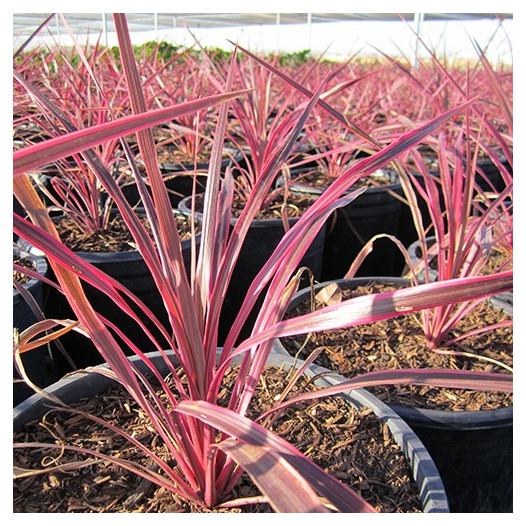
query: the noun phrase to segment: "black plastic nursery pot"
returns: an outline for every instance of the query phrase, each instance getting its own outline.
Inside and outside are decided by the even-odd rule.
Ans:
[[[78,256],[118,281],[142,301],[153,313],[165,327],[169,328],[167,313],[160,294],[148,267],[139,251],[133,250],[124,252],[91,252],[75,251]],[[152,351],[156,348],[153,342],[136,323],[121,308],[117,306],[103,293],[91,285],[83,283],[87,298],[95,311],[113,323],[144,352]],[[73,331],[71,331],[59,339],[78,368],[99,364],[101,360],[100,354],[92,343],[85,336]],[[73,311],[63,295],[50,286],[47,291],[47,298],[44,305],[44,312],[47,318],[75,318]],[[71,366],[56,348],[53,353],[56,364],[62,375],[71,372]],[[183,257],[188,274],[190,271],[191,249],[191,239],[182,241]],[[141,313],[141,319],[152,333],[155,339],[160,337],[158,329]],[[126,350],[127,345],[116,336]],[[197,235],[196,244],[200,243],[200,234]]]
[[[323,281],[342,278],[346,273],[357,255],[367,241],[377,234],[388,234],[398,237],[399,233],[402,203],[398,197],[402,195],[402,188],[396,173],[391,170],[378,170],[379,174],[389,177],[393,184],[368,187],[366,191],[346,206],[336,210],[328,220],[323,260],[322,277]],[[385,239],[378,239],[374,244],[372,253],[366,258],[358,270],[356,276],[382,276],[397,275],[398,264],[397,249],[393,242]],[[293,185],[293,189],[298,187],[303,191],[321,194],[322,190],[303,185]]]
[[[285,233],[282,219],[258,219],[253,221],[248,231],[241,250],[225,297],[220,319],[219,345],[224,344],[225,340],[252,282],[265,263],[270,257]],[[315,279],[319,279],[321,275],[325,237],[325,224],[316,236],[300,262],[299,267],[306,266],[312,271]],[[248,337],[255,321],[259,307],[262,302],[263,294],[256,304],[240,335],[242,339]],[[191,196],[181,201],[179,208],[183,213],[189,213],[191,209]],[[291,217],[288,222],[291,227],[300,219]],[[235,224],[237,219],[233,218],[230,223],[232,228]]]
[[[40,387],[46,387],[61,377],[56,372],[49,352],[46,347],[40,347],[21,354],[21,359],[25,372],[34,384]],[[13,328],[17,329],[19,333],[39,321],[33,311],[18,290],[13,287]],[[32,263],[34,269],[40,276],[46,276],[48,272],[47,260],[43,257],[30,254],[18,247],[13,246],[13,256],[20,257]],[[33,277],[22,286],[29,292],[41,310],[43,305],[43,282]],[[16,405],[34,392],[22,382],[15,381],[13,385],[13,405]],[[20,377],[14,367],[13,376],[17,381]]]
[[[506,182],[503,178],[498,166],[490,158],[478,159],[477,166],[481,173],[476,173],[476,182],[479,186],[482,192],[490,192],[501,193],[506,187]],[[500,161],[501,161],[505,169],[512,175],[513,171],[512,167],[508,161],[503,157]]]
[[[513,407],[484,411],[448,412],[389,405],[412,428],[422,441],[436,464],[445,486],[452,512],[481,513],[509,513],[513,511]]]
[[[440,476],[433,461],[422,442],[406,423],[385,404],[366,390],[357,389],[343,393],[342,397],[355,408],[370,408],[384,425],[386,424],[395,441],[403,452],[409,464],[418,489],[422,511],[426,513],[449,513],[449,505]],[[83,399],[96,396],[115,384],[114,380],[95,372],[78,372],[50,386],[46,390],[67,404],[73,404]],[[41,417],[49,410],[50,402],[37,393],[14,408],[13,419],[13,432],[21,431],[24,425]],[[317,377],[316,385],[323,387],[334,385],[345,379],[318,366],[310,366],[302,373],[309,377]],[[293,359],[279,349],[270,353],[267,363],[287,370],[300,367],[302,362]],[[169,370],[160,352],[148,353],[148,358],[162,375],[168,374]],[[142,373],[147,375],[150,371],[143,361],[136,356],[128,358]],[[173,352],[168,352],[171,362],[177,364]],[[233,365],[240,361],[236,360]]]
[[[175,175],[172,177],[165,175],[165,185],[169,194],[172,207],[177,207],[180,201],[185,197],[192,195],[194,187],[194,175],[188,175],[178,174],[174,171],[169,171]],[[203,170],[207,170],[208,166],[202,167],[198,166],[199,173],[195,176],[195,184],[196,192],[205,192],[208,175],[203,174]],[[228,166],[228,161],[223,165]]]
[[[447,493],[451,511],[479,513],[513,511],[513,406],[489,410],[471,411],[451,411],[410,407],[387,403],[389,407],[399,415],[419,437],[438,468]],[[395,277],[363,277],[350,280],[335,280],[318,284],[314,290],[318,291],[330,283],[335,283],[352,288],[364,285],[373,281],[409,287],[409,280]],[[310,288],[299,290],[291,301],[289,311],[310,296],[311,292]],[[512,315],[512,308],[501,303],[494,303],[493,297],[490,303]],[[287,351],[279,341],[275,346],[280,346],[283,353]]]
[[[436,462],[446,483],[452,510],[462,512],[511,512],[513,507],[513,408],[509,407],[490,411],[467,411],[460,413],[392,406],[407,421],[425,443]],[[490,303],[510,315],[513,315],[513,292],[497,294],[490,299]],[[420,242],[416,241],[410,245],[408,251],[413,264],[421,259]],[[429,275],[430,282],[437,280],[437,272],[430,268]],[[430,247],[434,241],[434,237],[427,237],[426,242]],[[445,449],[441,440],[453,445]],[[419,278],[423,283],[424,277],[421,272]]]
[[[248,232],[238,258],[224,302],[224,307],[220,317],[220,344],[225,343],[222,339],[226,337],[250,286],[259,271],[270,257],[285,233],[281,219],[273,220],[254,220]],[[298,267],[308,267],[314,275],[315,279],[319,279],[322,267],[324,242],[325,238],[325,226],[323,226],[302,258]],[[264,293],[261,294],[239,337],[244,339],[248,337],[256,318]],[[288,221],[291,227],[299,220],[295,218]]]

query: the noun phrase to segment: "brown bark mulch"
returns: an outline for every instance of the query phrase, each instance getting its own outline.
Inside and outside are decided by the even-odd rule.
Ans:
[[[18,270],[13,269],[13,280],[20,284],[24,284],[30,281],[31,277],[24,273]],[[36,270],[32,262],[24,258],[17,256],[13,256],[13,263],[32,270]]]
[[[426,344],[420,322],[420,313],[414,313],[369,324],[309,335],[305,344],[305,337],[283,337],[282,342],[289,353],[304,359],[317,347],[324,348],[315,363],[348,377],[379,370],[409,368],[437,368],[507,373],[506,369],[483,358],[503,363],[509,367],[513,367],[513,326],[500,328],[468,338],[451,347],[456,351],[475,354],[483,359],[464,356],[454,356],[433,352]],[[458,411],[488,409],[513,405],[512,393],[482,392],[459,389],[443,389],[412,385],[408,386],[370,388],[372,392],[385,401],[408,406]],[[509,319],[509,315],[483,301],[456,328],[455,335]],[[342,289],[344,299],[365,294],[395,290],[395,286],[372,283],[351,291]],[[310,298],[291,310],[287,318],[311,311]],[[318,303],[314,309],[322,308],[322,304]]]
[[[254,220],[273,219],[282,219],[285,215],[289,218],[295,218],[299,217],[316,201],[317,197],[306,193],[290,192],[285,198],[284,193],[280,192],[274,197],[259,210],[255,214]],[[246,203],[243,199],[234,197],[232,205],[232,218],[238,218],[246,207]],[[196,195],[195,205],[196,211],[202,213],[204,206],[204,194]]]
[[[421,512],[417,490],[412,480],[409,467],[400,449],[393,441],[388,430],[369,409],[354,410],[339,398],[333,397],[299,404],[285,409],[271,427],[276,433],[289,441],[315,462],[358,492],[381,512]],[[14,480],[14,512],[91,513],[121,512],[146,513],[271,512],[270,506],[265,503],[233,508],[202,509],[109,462],[98,462],[73,471],[61,471]],[[55,410],[14,436],[15,441],[41,441],[74,444],[148,465],[148,461],[128,442],[105,427],[79,416]],[[166,449],[146,417],[124,390],[118,386],[77,406],[120,427],[137,438],[163,458],[167,457]],[[275,397],[283,392],[286,373],[274,367],[266,369],[250,410],[252,417],[275,405]],[[14,464],[26,468],[38,468],[54,459],[63,462],[85,458],[76,453],[52,450],[38,454],[34,451],[29,455],[26,450],[15,449]],[[260,495],[259,489],[245,475],[228,499]],[[233,385],[234,377],[229,373],[225,379],[224,393]],[[305,381],[293,390],[309,388]]]
[[[323,190],[330,186],[335,180],[335,179],[328,176],[319,170],[310,170],[294,178],[294,183],[312,187],[318,189]],[[364,187],[368,188],[381,187],[388,187],[393,185],[393,179],[381,171],[379,171],[372,174],[360,178],[351,186],[351,190]]]
[[[124,219],[119,215],[112,219],[108,224],[104,231],[97,233],[86,233],[81,229],[77,223],[67,216],[61,216],[54,218],[55,225],[57,229],[62,242],[72,250],[76,251],[93,252],[110,252],[133,251],[137,250],[133,237],[125,223]],[[176,216],[176,222],[181,241],[191,238],[191,224],[190,219],[180,216]],[[148,221],[146,217],[139,217],[140,220],[149,232],[151,232]]]

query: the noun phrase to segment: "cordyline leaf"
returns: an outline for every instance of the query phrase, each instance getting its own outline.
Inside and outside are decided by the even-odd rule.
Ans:
[[[353,131],[357,135],[376,148],[378,149],[382,147],[376,140],[355,124],[350,121],[343,115],[331,106],[321,99],[317,102],[321,107],[340,122]],[[255,55],[241,46],[237,47],[254,60],[270,70],[270,71],[284,80],[302,93],[310,98],[314,95],[312,92],[281,71]]]
[[[14,52],[13,59],[14,59],[19,56],[22,52],[29,44],[38,34],[42,29],[44,27],[48,24],[55,15],[54,13],[51,13],[38,27],[28,38],[18,49],[15,53]]]
[[[504,91],[501,84],[489,62],[484,52],[476,41],[472,41],[472,42],[476,49],[478,55],[494,90],[497,96],[506,118],[507,124],[511,133],[513,130],[513,110],[510,104],[509,98]]]
[[[178,117],[187,113],[195,112],[213,105],[233,99],[246,93],[251,90],[241,90],[236,92],[215,95],[169,107],[156,110],[152,110],[133,116],[123,118],[69,134],[18,150],[13,153],[13,172],[14,176],[21,174],[77,152],[83,151],[111,139],[126,135]]]
[[[217,447],[227,454],[246,471],[254,482],[268,499],[275,511],[279,513],[329,513],[328,509],[323,506],[313,490],[291,465],[279,454],[274,450],[230,439],[217,444]]]
[[[206,360],[202,350],[199,328],[189,283],[185,275],[182,248],[172,208],[164,180],[160,172],[152,129],[147,128],[136,133],[140,153],[147,173],[153,200],[153,208],[147,207],[146,211],[153,230],[157,238],[158,253],[165,270],[165,279],[158,283],[160,290],[167,288],[178,291],[177,294],[163,294],[177,343],[181,350],[181,359],[183,367],[189,363],[193,373],[189,387],[195,396],[200,396],[194,389],[194,384],[201,394],[204,390]],[[134,54],[125,14],[115,12],[113,16],[117,34],[124,72],[132,110],[135,115],[147,111],[147,106],[143,91],[141,79]],[[185,313],[181,317],[180,312]]]
[[[58,465],[53,465],[49,467],[37,469],[31,469],[13,466],[13,480],[51,473],[58,472],[77,471],[94,464],[99,464],[104,461],[100,459],[96,459],[94,460],[86,460],[74,461]]]
[[[223,105],[220,109],[217,122],[215,136],[210,159],[209,174],[207,178],[203,207],[203,216],[202,235],[199,260],[196,267],[197,284],[202,285],[206,283],[214,283],[217,278],[217,272],[220,267],[218,263],[221,259],[224,245],[230,225],[231,210],[234,188],[234,182],[230,172],[226,176],[224,182],[220,185],[221,148],[223,144],[227,125],[227,106]],[[237,51],[235,50],[232,56],[225,84],[225,90],[230,90],[233,82],[234,68]],[[202,310],[209,300],[207,287],[203,287],[199,292],[201,297]]]
[[[62,336],[68,332],[74,329],[79,325],[79,321],[67,320],[45,319],[35,323],[20,333],[15,346],[15,351],[22,353],[26,352],[43,345]],[[57,327],[63,327],[51,333],[37,339],[34,338],[45,332],[53,329]]]
[[[329,475],[322,469],[302,454],[293,446],[283,439],[249,419],[235,412],[204,401],[183,401],[173,410],[187,415],[195,417],[217,429],[247,444],[261,448],[267,448],[282,456],[312,487],[319,494],[331,502],[340,512],[376,512],[374,508],[348,487]]]
[[[467,371],[431,368],[423,369],[396,369],[377,371],[360,375],[353,378],[331,386],[322,388],[316,391],[302,393],[283,402],[261,415],[261,419],[276,411],[301,402],[341,394],[353,389],[382,386],[401,385],[424,385],[442,388],[458,388],[485,391],[492,391],[513,392],[513,376],[509,374],[489,373],[477,371]]]
[[[319,310],[315,312],[282,321],[244,341],[236,350],[235,354],[240,353],[271,338],[331,330],[369,323],[443,305],[482,298],[511,290],[513,286],[513,270],[489,276],[473,277],[430,283],[388,292],[357,297]]]

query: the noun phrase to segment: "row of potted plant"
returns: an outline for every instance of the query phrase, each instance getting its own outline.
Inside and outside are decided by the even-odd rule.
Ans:
[[[368,502],[267,427],[293,405],[357,389],[352,405],[359,407],[360,387],[419,384],[441,387],[512,391],[510,371],[471,371],[437,367],[387,368],[346,379],[324,370],[329,382],[289,398],[302,374],[317,376],[321,371],[313,366],[319,351],[296,363],[274,356],[276,338],[364,325],[420,311],[432,350],[475,305],[512,288],[511,255],[500,267],[480,275],[490,244],[487,233],[499,230],[498,243],[512,240],[511,174],[487,139],[495,139],[510,163],[509,129],[504,134],[481,106],[448,70],[443,80],[458,93],[457,106],[428,115],[387,111],[385,101],[397,91],[371,92],[362,86],[373,74],[349,75],[348,65],[304,69],[292,73],[245,50],[241,61],[235,51],[228,63],[218,65],[202,50],[202,64],[189,54],[186,74],[171,67],[180,64],[180,54],[159,64],[155,59],[137,64],[123,15],[113,15],[119,36],[119,60],[101,50],[75,48],[76,62],[60,52],[51,61],[60,72],[36,83],[27,58],[16,55],[15,80],[36,104],[36,109],[16,90],[17,131],[21,121],[34,123],[45,141],[24,135],[25,145],[14,152],[14,194],[28,218],[14,214],[14,229],[34,253],[41,250],[51,267],[52,306],[65,296],[70,311],[38,316],[40,321],[15,335],[14,357],[19,375],[48,401],[52,400],[64,410],[101,424],[98,415],[63,405],[88,392],[80,386],[71,398],[62,386],[42,392],[22,365],[35,347],[56,344],[75,332],[89,337],[95,354],[80,367],[106,362],[87,375],[89,385],[100,375],[120,384],[150,425],[148,435],[164,445],[161,452],[111,422],[106,425],[144,455],[142,461],[121,459],[76,443],[17,443],[17,478],[55,476],[65,469],[86,466],[75,456],[42,470],[26,457],[33,449],[47,454],[57,448],[113,462],[183,500],[204,508],[269,504],[276,511],[375,511]],[[401,187],[388,195],[410,209],[419,240],[427,236],[414,189],[424,199],[432,220],[440,256],[438,266],[449,271],[420,285],[417,268],[406,253],[407,264],[415,277],[412,286],[327,304],[322,310],[290,318],[285,316],[295,291],[305,283],[303,266],[310,247],[337,211],[352,205],[369,191],[355,186],[362,179],[377,187],[376,174],[388,168],[397,176]],[[120,221],[131,236],[122,242],[134,251],[148,280],[148,295],[98,261],[68,246],[58,232],[59,212],[81,229],[88,224],[100,240],[103,217],[106,227]],[[164,173],[152,127],[171,122],[162,132],[167,140],[183,141],[193,152],[189,172],[193,187],[184,217],[191,233],[185,249],[167,179],[180,177]],[[242,286],[232,314],[225,315],[239,276],[255,221],[267,207],[277,209],[282,232]],[[447,511],[448,507],[432,458],[427,455],[412,467],[424,511]],[[336,167],[330,184],[300,214],[293,188],[308,178],[302,167],[316,170],[329,161]],[[272,378],[268,363],[282,365],[298,369],[283,385],[274,405],[253,416],[257,385]],[[476,181],[478,150],[488,151],[508,183],[504,192],[492,196],[478,190]],[[426,141],[439,151],[439,183],[435,182],[416,147]],[[44,405],[34,397],[15,409],[16,427],[38,417]],[[394,433],[408,456],[425,447],[404,425]],[[211,142],[203,193],[197,191],[199,152]],[[52,162],[62,166],[47,187],[35,173]],[[246,471],[262,495],[235,493]],[[352,275],[378,239],[374,238],[350,258],[356,262],[347,275]],[[135,210],[121,182],[135,184],[142,211]],[[374,412],[392,424],[397,415],[376,399]],[[397,233],[383,230],[366,235],[378,235],[405,252]],[[84,345],[82,338],[65,350],[74,362]],[[95,293],[105,298],[106,308],[94,306]],[[428,247],[424,242],[422,264],[429,269]],[[480,54],[486,77],[496,75]],[[231,153],[229,167],[222,163],[225,146]],[[343,97],[350,88],[362,98]],[[69,83],[74,87],[64,94],[58,90]],[[225,395],[225,382],[231,373],[233,377]],[[125,257],[125,271],[131,269],[130,257]],[[102,393],[107,383],[88,393]],[[199,79],[188,89],[192,73]],[[416,92],[425,101],[427,88]],[[72,96],[80,98],[72,112]],[[417,170],[425,184],[414,180]],[[417,83],[416,72],[406,77]],[[431,498],[436,489],[443,497]],[[424,475],[425,463],[433,469]]]

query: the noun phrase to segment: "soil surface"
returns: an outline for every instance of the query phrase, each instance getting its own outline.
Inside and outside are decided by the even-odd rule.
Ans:
[[[103,232],[91,234],[87,234],[81,229],[77,223],[67,216],[61,216],[54,219],[55,225],[62,241],[67,247],[74,251],[95,252],[110,252],[133,251],[137,250],[134,240],[122,217],[118,216],[111,220],[106,228]],[[191,224],[189,219],[178,215],[176,219],[178,231],[182,241],[191,237]],[[151,232],[147,218],[141,216],[140,220],[149,232]]]
[[[421,314],[413,313],[382,321],[338,330],[312,334],[307,337],[288,337],[281,340],[288,352],[304,359],[316,348],[323,348],[315,363],[349,377],[378,370],[428,367],[449,369],[509,373],[503,365],[513,367],[513,326],[503,327],[467,338],[451,347],[443,347],[433,351],[426,344],[421,324]],[[512,393],[482,392],[457,389],[442,389],[423,386],[401,386],[370,388],[381,400],[400,405],[458,411],[488,409],[513,405]],[[488,325],[512,318],[502,311],[483,301],[458,324],[452,337]],[[395,286],[371,283],[353,290],[341,289],[342,300],[365,294],[395,290]],[[291,317],[312,311],[310,299],[299,304],[286,317]],[[463,354],[459,355],[444,354],[451,350]],[[314,308],[319,309],[326,304],[317,302]]]
[[[172,164],[180,167],[186,169],[194,166],[196,159],[194,152],[185,150],[185,142],[179,139],[180,134],[178,132],[163,128],[153,128],[154,139],[157,146],[157,154],[158,162],[162,164]],[[208,164],[210,159],[211,148],[211,144],[202,144],[197,154],[197,164]],[[130,144],[133,150],[138,152],[138,146],[134,139]]]
[[[20,271],[13,269],[13,280],[20,284],[24,284],[30,281],[31,277],[24,273]],[[13,258],[13,263],[26,268],[30,269],[35,270],[35,268],[32,262],[27,260],[27,259],[15,256]]]
[[[290,192],[285,199],[283,193],[278,193],[275,197],[265,204],[263,208],[257,212],[254,219],[258,220],[267,219],[282,219],[285,211],[287,218],[294,218],[299,217],[316,201],[317,197],[306,193]],[[234,197],[232,208],[232,217],[235,218],[239,217],[246,206],[246,202],[242,199],[237,199]],[[196,197],[196,210],[202,213],[204,205],[204,195],[199,193]]]
[[[185,167],[189,165],[193,166],[195,161],[195,157],[187,153],[168,146],[164,146],[158,150],[157,156],[160,163],[167,164],[172,164]],[[208,163],[210,158],[210,152],[206,153],[198,153],[197,158],[198,164],[204,163]]]
[[[316,170],[307,171],[302,175],[298,177],[294,177],[294,184],[304,185],[313,187],[317,189],[325,189],[333,183],[335,179],[328,176],[321,172]],[[393,185],[394,178],[394,174],[388,175],[381,171],[379,171],[364,177],[359,178],[351,187],[351,189],[355,189],[365,187],[369,188],[374,187],[388,187]]]
[[[381,512],[421,512],[417,490],[411,478],[408,465],[400,449],[393,441],[388,430],[369,409],[354,410],[338,397],[300,403],[283,411],[269,428],[290,442],[311,459],[359,493]],[[121,512],[147,513],[272,512],[270,505],[263,503],[240,507],[209,510],[198,507],[108,461],[98,461],[73,470],[58,470],[14,481],[14,512],[45,512],[86,513]],[[40,421],[30,424],[13,438],[15,442],[43,441],[92,448],[106,454],[152,466],[128,441],[105,426],[78,415],[61,411],[52,411]],[[129,395],[120,387],[115,387],[102,394],[77,406],[132,434],[165,460],[169,456],[157,433]],[[283,393],[288,374],[272,366],[266,369],[249,412],[253,418],[275,404],[276,397]],[[63,463],[78,460],[89,460],[88,456],[66,450],[32,450],[15,448],[14,465],[27,469],[35,469],[58,462]],[[259,495],[259,491],[245,475],[226,500]],[[235,380],[231,370],[225,379],[223,393],[229,392]],[[291,393],[312,388],[306,380],[300,380]]]
[[[480,275],[489,275],[513,269],[513,259],[500,247],[494,246],[489,256],[480,271]],[[438,265],[437,258],[433,257],[429,263],[429,267],[438,272]],[[415,254],[418,258],[422,258],[422,250],[419,245],[416,249]]]

